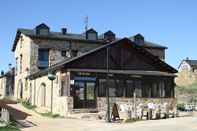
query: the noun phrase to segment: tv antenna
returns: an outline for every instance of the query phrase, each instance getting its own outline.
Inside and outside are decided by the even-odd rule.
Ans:
[[[87,15],[84,20],[85,26],[85,31],[89,30],[88,29],[88,23],[89,19]]]

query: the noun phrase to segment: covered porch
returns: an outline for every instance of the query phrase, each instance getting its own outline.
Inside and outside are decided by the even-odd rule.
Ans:
[[[73,109],[83,109],[85,108],[96,109],[99,111],[106,110],[106,89],[109,84],[109,93],[111,104],[116,103],[120,103],[120,101],[125,101],[125,104],[129,104],[128,101],[129,99],[132,105],[133,102],[132,99],[136,98],[138,101],[143,100],[152,100],[152,102],[156,100],[160,102],[171,99],[172,101],[174,98],[174,79],[175,75],[163,72],[157,71],[144,71],[122,70],[110,70],[107,72],[106,70],[84,69],[68,69],[71,75],[70,78],[71,83],[70,94],[73,99]],[[107,77],[108,74],[108,79]]]

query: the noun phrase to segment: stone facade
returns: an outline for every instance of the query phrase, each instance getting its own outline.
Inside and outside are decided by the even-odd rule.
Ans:
[[[14,93],[14,68],[10,69],[10,71],[6,73],[1,75],[0,78],[0,97],[2,98],[9,97],[13,97]]]
[[[28,98],[26,88],[27,84],[26,84],[27,82],[25,78],[29,74],[29,70],[31,67],[31,60],[30,62],[31,50],[32,49],[31,46],[32,40],[28,37],[22,34],[21,35],[20,39],[19,39],[14,53],[16,61],[15,78],[15,98],[20,98],[20,93],[23,93],[23,98]]]
[[[6,77],[4,76],[5,77],[0,77],[0,97],[2,98],[6,96]]]
[[[21,33],[18,40],[17,39],[16,47],[14,50],[16,62],[15,81],[15,90],[14,94],[16,99],[21,99],[29,101],[33,105],[50,112],[51,110],[51,102],[52,104],[52,113],[57,113],[63,116],[68,116],[69,114],[74,112],[74,103],[73,96],[70,95],[71,89],[70,84],[71,86],[70,73],[66,69],[62,68],[56,71],[54,75],[56,76],[54,81],[49,81],[47,74],[39,76],[35,78],[28,77],[38,72],[42,72],[44,69],[39,68],[38,64],[39,60],[39,49],[47,49],[48,53],[48,63],[47,68],[60,62],[66,59],[70,59],[70,57],[74,57],[78,56],[83,53],[87,52],[103,45],[105,41],[96,40],[94,41],[83,39],[60,39],[58,35],[58,39],[51,38],[51,33],[53,32],[48,32],[48,34],[32,34],[29,36],[25,34]],[[172,99],[136,99],[137,104],[141,103],[146,104],[152,102],[156,104],[160,103],[167,103],[172,106],[173,97]],[[111,104],[116,103],[119,105],[133,103],[133,98],[123,98],[110,98]],[[165,49],[156,49],[146,48],[149,52],[163,60],[165,59]],[[97,105],[96,109],[101,112],[106,110],[106,98],[96,97]],[[63,55],[62,54],[63,51],[69,52],[71,56]],[[72,51],[77,51],[75,55],[72,56]],[[31,37],[31,35],[38,35],[35,37]],[[61,33],[60,37],[65,37]],[[82,35],[80,33],[80,38]],[[67,37],[69,37],[69,33]],[[40,37],[43,35],[44,37]]]
[[[28,80],[26,80],[26,77],[30,74],[40,71],[38,67],[38,50],[41,49],[49,49],[49,66],[57,63],[65,59],[66,59],[66,57],[61,55],[62,50],[63,51],[74,50],[78,50],[78,54],[86,52],[99,46],[100,46],[100,44],[92,43],[70,41],[64,40],[66,41],[58,40],[48,40],[36,39],[32,39],[29,37],[23,34],[21,34],[21,36],[19,40],[18,41],[15,51],[16,66],[15,87],[15,93],[14,93],[16,98],[21,98],[20,94],[22,91],[23,95],[22,98],[24,99],[28,99],[28,93],[27,86]],[[21,55],[22,57],[22,61],[20,64]],[[22,68],[22,69],[19,68],[23,67]]]
[[[148,103],[153,103],[157,105],[161,105],[165,103],[167,103],[169,106],[171,110],[175,110],[176,100],[173,98],[137,98],[136,97],[135,102],[133,98],[129,98],[115,97],[110,97],[110,102],[111,106],[110,104],[111,108],[115,102],[120,108],[120,105],[125,105],[125,104],[127,105],[134,106],[134,102],[136,105],[137,106],[142,105],[147,106]],[[107,108],[106,99],[105,97],[99,97],[97,98],[97,102],[98,110],[101,111],[106,111]]]

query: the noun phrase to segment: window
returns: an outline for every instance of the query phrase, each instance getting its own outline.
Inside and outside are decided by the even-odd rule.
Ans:
[[[152,97],[154,98],[158,97],[158,92],[159,94],[158,89],[158,85],[155,81],[155,83],[152,83],[151,94]]]
[[[74,57],[76,57],[78,53],[78,50],[72,50],[71,52],[71,56]]]
[[[49,50],[47,49],[39,49],[38,52],[38,66],[40,69],[44,69],[48,67],[49,63]]]
[[[160,81],[159,84],[159,96],[161,97],[165,97],[165,85],[164,81]]]
[[[24,40],[22,36],[20,36],[20,48],[22,48],[22,45]]]
[[[64,91],[65,81],[61,81],[61,87],[60,92],[60,96],[64,96]]]
[[[142,92],[142,97],[145,98],[151,98],[151,82],[149,81],[143,81]]]
[[[98,96],[101,97],[105,97],[106,95],[106,80],[104,79],[99,79],[99,83]]]
[[[114,86],[115,90],[115,96],[118,97],[122,97],[123,96],[124,86],[124,81],[122,80],[114,80],[115,88]]]
[[[165,83],[165,97],[168,98],[174,97],[174,91],[173,80],[166,80]]]
[[[67,51],[61,51],[61,56],[63,57],[67,57]]]
[[[142,84],[140,80],[135,80],[134,83],[136,96],[138,98],[142,97]]]
[[[111,85],[109,87],[109,96],[114,97],[121,97],[123,96],[123,92],[124,84],[123,80],[109,79],[108,84],[106,80],[107,79],[100,79],[99,82],[98,96],[103,97],[107,96],[106,95],[107,88],[107,84]]]
[[[15,73],[17,76],[18,68],[18,58],[17,56],[16,60]]]
[[[126,80],[126,88],[125,92],[126,90],[125,95],[127,97],[133,97],[134,89],[133,83],[134,84],[133,80]]]
[[[87,39],[92,40],[97,40],[97,33],[91,32],[92,33],[87,33]]]
[[[21,53],[20,58],[20,70],[19,68],[20,72],[21,74],[22,72],[22,65],[23,57]]]

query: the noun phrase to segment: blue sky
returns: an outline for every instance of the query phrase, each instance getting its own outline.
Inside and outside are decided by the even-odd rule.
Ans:
[[[87,14],[89,18],[89,27],[93,27],[100,33],[104,32],[109,29],[115,32],[120,37],[125,37],[140,33],[144,35],[146,40],[161,44],[169,48],[166,52],[166,61],[171,65],[177,68],[181,60],[186,57],[193,59],[197,59],[197,19],[197,0],[120,0],[55,0],[1,0],[0,3],[0,70],[6,70],[8,66],[8,63],[14,63],[14,55],[11,49],[17,28],[23,27],[24,28],[33,28],[37,25],[43,22],[47,24],[51,27],[51,30],[58,31],[63,27],[67,27],[69,32],[80,33],[84,31],[84,18]]]

